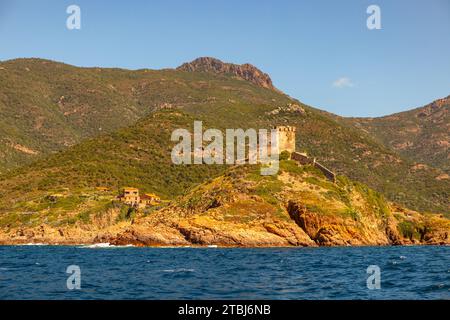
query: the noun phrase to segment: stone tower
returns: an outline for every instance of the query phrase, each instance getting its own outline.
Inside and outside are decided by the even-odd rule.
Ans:
[[[283,151],[287,151],[291,153],[296,151],[295,150],[295,138],[296,128],[291,126],[277,126],[273,128],[277,130],[278,140],[278,149],[280,154]]]

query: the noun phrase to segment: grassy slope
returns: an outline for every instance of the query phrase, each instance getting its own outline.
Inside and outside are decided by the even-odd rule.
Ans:
[[[264,177],[259,174],[259,168],[250,166],[237,168],[194,188],[181,197],[170,207],[162,211],[163,216],[169,212],[177,212],[180,219],[187,219],[179,223],[191,229],[212,229],[219,233],[224,230],[240,230],[245,225],[254,226],[262,226],[269,231],[279,235],[289,234],[287,226],[295,220],[314,242],[320,245],[371,244],[383,244],[390,241],[405,241],[414,240],[421,241],[428,238],[445,238],[445,232],[449,227],[449,220],[432,214],[423,215],[391,205],[383,196],[363,184],[349,180],[344,176],[338,176],[337,183],[332,183],[325,178],[321,172],[310,166],[298,166],[293,160],[280,162],[280,170],[278,175]]]
[[[117,69],[95,68],[79,68],[64,64],[40,59],[18,59],[0,63],[0,174],[11,168],[35,161],[40,155],[44,156],[77,143],[87,138],[134,124],[137,120],[163,104],[170,104],[187,107],[208,102],[211,94],[228,95],[226,87],[231,82],[234,87],[242,86],[240,93],[253,90],[245,81],[227,80],[217,83],[215,88],[204,89],[209,87],[210,75],[195,74],[171,70],[143,70],[133,71]],[[261,99],[256,95],[247,101],[248,95],[244,95],[242,99],[251,104],[267,101],[267,96],[263,92]],[[30,152],[20,150],[12,145],[25,146]]]
[[[449,212],[448,182],[434,179],[441,173],[432,168],[414,171],[412,162],[399,156],[358,129],[338,122],[313,108],[304,105],[307,114],[283,113],[273,116],[265,113],[294,100],[282,94],[255,86],[245,81],[204,73],[190,73],[171,70],[155,71],[130,71],[114,69],[84,69],[38,60],[20,60],[1,63],[10,74],[13,69],[17,78],[11,83],[10,79],[3,79],[11,89],[0,96],[2,103],[8,102],[8,107],[0,108],[4,120],[1,125],[3,139],[18,139],[17,142],[45,153],[63,147],[66,135],[75,142],[87,136],[98,134],[99,123],[106,132],[136,121],[138,117],[145,116],[137,124],[81,143],[33,164],[2,176],[0,182],[0,203],[4,210],[10,210],[12,203],[63,187],[75,188],[99,185],[108,185],[116,188],[124,184],[134,185],[170,198],[179,194],[187,187],[201,182],[206,178],[219,174],[225,168],[206,166],[177,167],[170,164],[170,133],[173,128],[191,126],[194,120],[204,120],[209,126],[217,128],[267,128],[274,124],[288,124],[297,126],[297,147],[315,156],[331,168],[356,180],[364,182],[394,200],[416,209]],[[6,155],[1,156],[4,164],[26,162],[34,157],[23,155],[2,144]],[[32,102],[45,119],[44,124],[36,130],[33,116],[24,121],[14,112],[30,113],[35,109],[29,107]],[[146,115],[166,102],[181,111],[165,112]],[[28,82],[29,74],[39,77],[39,81]],[[63,94],[69,103],[57,104]],[[50,139],[42,132],[43,128],[50,132]],[[11,111],[11,105],[18,105],[15,112]],[[17,130],[7,128],[13,122]],[[85,110],[79,111],[80,104]]]
[[[449,242],[444,233],[449,229],[450,220],[431,214],[421,214],[392,205],[380,194],[360,183],[354,182],[343,176],[339,176],[336,183],[329,182],[321,172],[310,166],[298,166],[293,160],[281,161],[278,175],[261,177],[258,166],[237,166],[184,192],[170,203],[157,208],[133,210],[115,200],[116,191],[100,192],[88,187],[60,191],[60,195],[55,199],[36,194],[33,199],[19,200],[14,207],[15,212],[0,215],[0,242],[15,243],[34,241],[50,243],[85,243],[104,241],[120,244],[166,245],[207,244],[255,246],[303,245],[375,245],[419,243],[436,243]]]
[[[442,169],[445,173],[450,173],[449,143],[450,139],[450,96],[436,101],[423,107],[379,118],[349,118],[344,120],[360,128],[367,131],[385,145],[396,150],[401,154],[418,162],[427,164]]]

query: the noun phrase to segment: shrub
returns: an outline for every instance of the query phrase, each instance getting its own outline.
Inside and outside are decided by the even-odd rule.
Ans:
[[[279,156],[279,159],[280,161],[285,160],[289,160],[291,156],[290,152],[286,151],[282,151]]]

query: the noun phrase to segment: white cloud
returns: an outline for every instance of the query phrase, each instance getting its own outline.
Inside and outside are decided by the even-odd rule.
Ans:
[[[332,86],[338,88],[353,87],[354,85],[351,80],[350,78],[346,77],[341,77],[333,82]]]

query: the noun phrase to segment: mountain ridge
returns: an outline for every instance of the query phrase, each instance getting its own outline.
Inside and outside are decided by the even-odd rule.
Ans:
[[[381,117],[369,118],[347,118],[344,120],[354,126],[367,132],[376,138],[386,146],[398,152],[402,155],[410,158],[420,163],[442,169],[444,172],[443,178],[447,177],[450,172],[450,96],[436,100],[424,106],[401,112]]]
[[[240,65],[229,63],[225,63],[218,59],[210,57],[200,57],[190,62],[184,63],[175,69],[190,72],[209,72],[221,74],[231,74],[235,76],[251,82],[261,87],[276,90],[269,75],[263,72],[252,64],[247,63]]]
[[[174,187],[177,175],[181,175],[184,187],[201,182],[205,177],[197,171],[182,170],[178,172],[168,165],[170,135],[162,131],[161,127],[170,128],[186,115],[191,120],[181,126],[190,127],[194,120],[202,120],[211,127],[220,129],[233,128],[269,128],[275,125],[291,125],[297,128],[297,148],[316,157],[326,166],[357,181],[364,182],[390,199],[413,209],[448,213],[448,180],[438,180],[442,172],[436,168],[419,166],[378,141],[362,130],[278,92],[235,77],[231,74],[208,72],[188,72],[176,70],[145,70],[131,71],[120,69],[80,68],[38,60],[22,60],[2,65],[8,70],[0,70],[0,125],[0,137],[11,139],[12,144],[0,144],[0,160],[14,165],[34,163],[5,173],[0,179],[0,202],[4,211],[15,199],[53,192],[52,188],[76,187],[80,184],[94,185],[107,183],[115,189],[124,183],[134,184],[165,196],[175,196],[182,191]],[[70,146],[63,147],[65,136],[74,140]],[[37,156],[26,150],[43,150]],[[171,116],[161,116],[160,111],[167,111]],[[18,155],[27,158],[22,162]],[[218,173],[211,169],[211,174]]]
[[[174,69],[152,70],[148,69],[132,70],[116,68],[76,67],[68,64],[35,58],[22,58],[0,62],[0,174],[7,170],[30,162],[73,145],[87,138],[96,136],[105,132],[110,132],[129,125],[156,109],[173,105],[200,103],[206,98],[197,92],[206,84],[202,79],[210,81],[213,76],[218,81],[231,75],[211,72],[204,75],[198,72],[184,72]],[[233,70],[241,70],[243,76],[264,73],[253,67],[241,69],[234,64]],[[246,80],[242,85],[252,84],[261,87],[265,87],[241,77],[235,79]],[[195,85],[186,85],[187,82],[195,82]]]

